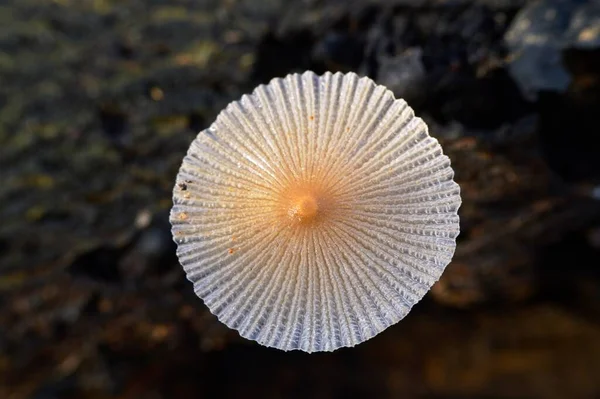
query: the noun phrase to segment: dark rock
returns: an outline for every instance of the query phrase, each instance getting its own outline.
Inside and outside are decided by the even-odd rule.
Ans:
[[[600,32],[598,28],[600,21],[600,6],[595,3],[587,4],[577,0],[542,0],[532,3],[519,12],[505,36],[505,41],[511,52],[509,65],[509,69],[521,88],[524,95],[531,100],[536,99],[538,91],[550,91],[565,92],[571,80],[562,61],[562,51],[571,48],[581,48],[592,49],[597,47],[600,43]]]
[[[412,48],[399,55],[394,57],[381,56],[378,60],[379,64],[376,81],[393,91],[397,98],[404,98],[407,102],[413,106],[420,104],[424,101],[426,91],[424,88],[426,84],[424,67],[421,61],[421,50],[418,48]]]
[[[175,251],[175,246],[170,233],[170,229],[163,225],[161,227],[154,225],[142,231],[139,235],[135,242],[128,251],[124,253],[122,258],[119,262],[119,267],[120,273],[130,279],[149,278],[151,274],[159,273],[164,273],[170,270],[170,266],[178,261],[174,255]]]
[[[363,60],[364,46],[362,38],[356,35],[344,33],[333,32],[328,34],[320,41],[316,43],[313,55],[314,60],[318,63],[325,65],[328,70],[333,71],[348,71],[357,69]]]
[[[99,116],[102,128],[107,135],[112,139],[117,139],[125,133],[127,124],[127,117],[125,113],[120,111],[113,106],[108,105],[102,107],[99,111]]]
[[[315,39],[310,31],[298,31],[291,34],[282,39],[278,38],[271,34],[266,35],[258,45],[256,56],[257,58],[253,71],[253,80],[262,83],[267,83],[272,77],[282,77],[291,72],[295,72],[309,69],[313,66],[310,58]]]
[[[569,48],[590,49],[596,49],[600,47],[600,4],[597,2],[590,2],[590,3],[579,6],[571,17],[570,24],[564,36],[565,46]]]
[[[98,281],[114,283],[121,281],[122,277],[118,267],[118,259],[122,256],[123,250],[114,248],[100,248],[81,255],[75,259],[69,267],[69,273],[76,277],[85,277]]]
[[[586,104],[572,96],[564,96],[552,93],[544,93],[540,96],[539,105],[540,112],[539,135],[542,149],[547,161],[554,171],[567,181],[573,182],[589,180],[600,181],[600,135],[594,134],[598,121],[598,109],[600,102]]]

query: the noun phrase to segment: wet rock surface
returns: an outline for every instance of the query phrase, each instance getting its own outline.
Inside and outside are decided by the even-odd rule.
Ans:
[[[541,86],[531,79],[536,96],[528,96],[515,72],[514,48],[526,36],[509,33],[526,17],[550,1],[287,1],[277,0],[129,1],[5,0],[0,3],[0,283],[0,398],[94,398],[283,397],[532,398],[592,398],[600,395],[600,239],[600,138],[600,51],[598,47],[596,2],[553,2],[571,10],[561,27],[557,62],[563,78],[533,73],[551,83]],[[175,257],[167,220],[175,174],[190,142],[228,102],[271,78],[306,69],[360,72],[374,78],[411,103],[450,156],[462,191],[461,231],[455,259],[427,298],[403,321],[362,346],[329,354],[281,353],[245,341],[219,323],[195,296]],[[528,29],[545,31],[549,27],[531,17]],[[535,61],[525,61],[524,68],[537,68]]]

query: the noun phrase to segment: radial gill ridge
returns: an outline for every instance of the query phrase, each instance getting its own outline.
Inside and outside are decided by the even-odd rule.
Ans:
[[[353,74],[327,73],[322,76],[309,72],[274,79],[225,107],[211,127],[199,133],[184,159],[175,184],[170,221],[179,259],[196,293],[221,321],[245,337],[281,350],[328,351],[361,343],[402,319],[440,277],[453,256],[459,225],[460,188],[453,180],[454,173],[437,140],[429,136],[427,127],[406,103],[370,79]]]

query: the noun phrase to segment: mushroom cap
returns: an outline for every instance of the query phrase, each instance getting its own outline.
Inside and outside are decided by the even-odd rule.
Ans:
[[[384,87],[354,73],[317,75],[309,72],[274,79],[225,107],[212,126],[198,134],[184,159],[177,177],[170,219],[180,261],[197,294],[221,321],[244,337],[281,350],[328,351],[361,343],[402,319],[439,278],[452,257],[459,228],[460,187],[453,181],[454,173],[437,140],[429,136],[426,125],[402,99],[397,99]]]

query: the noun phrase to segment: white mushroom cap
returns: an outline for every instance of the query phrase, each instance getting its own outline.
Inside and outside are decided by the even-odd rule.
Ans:
[[[329,351],[361,343],[402,319],[439,278],[452,257],[459,228],[460,187],[453,181],[453,171],[437,140],[429,136],[426,125],[401,98],[397,100],[389,90],[355,74],[325,73],[322,77],[308,72],[273,80],[223,109],[214,124],[197,136],[184,159],[178,175],[171,218],[178,257],[198,296],[223,323],[239,331],[242,336],[282,350]]]

